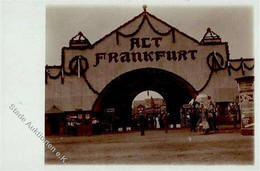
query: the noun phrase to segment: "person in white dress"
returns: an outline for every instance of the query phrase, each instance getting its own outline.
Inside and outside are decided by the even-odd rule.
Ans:
[[[160,118],[156,117],[156,128],[159,129],[160,127],[159,119]]]
[[[209,125],[207,120],[208,118],[208,113],[207,109],[205,109],[203,104],[201,104],[202,119],[202,120],[203,129],[206,135],[207,134],[209,133]]]

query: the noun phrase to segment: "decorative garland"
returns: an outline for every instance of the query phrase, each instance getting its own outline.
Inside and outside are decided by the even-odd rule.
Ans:
[[[245,59],[242,58],[238,60],[233,60],[234,61],[241,61],[239,66],[236,69],[235,67],[231,65],[232,60],[231,60],[227,60],[225,66],[224,64],[224,60],[222,56],[222,55],[217,52],[211,52],[207,57],[207,62],[208,66],[210,69],[210,73],[208,78],[206,82],[202,88],[197,91],[197,93],[199,93],[205,89],[209,83],[212,77],[214,71],[215,73],[221,70],[228,68],[228,73],[230,77],[231,73],[230,69],[237,71],[240,71],[238,70],[242,69],[242,73],[244,77],[245,75],[245,67],[248,70],[252,70],[254,68],[254,64],[252,67],[248,67],[245,63]],[[210,62],[210,58],[212,62],[211,64]],[[250,58],[249,60],[251,60]]]
[[[92,91],[94,93],[98,95],[99,95],[99,92],[95,90],[88,80],[87,79],[84,73],[83,77],[88,86]]]
[[[58,66],[46,66],[45,77],[45,82],[47,85],[48,81],[48,75],[50,79],[57,79],[61,76],[62,85],[64,83],[64,79],[65,75],[71,76],[72,75],[78,75],[78,69],[77,71],[78,65],[77,61],[79,60],[80,64],[80,76],[82,76],[87,84],[90,90],[94,93],[98,95],[99,93],[100,92],[96,91],[87,79],[86,77],[86,73],[89,68],[89,64],[87,58],[84,57],[84,56],[78,55],[80,56],[76,56],[70,60],[69,64],[69,68],[70,72],[66,72],[64,69],[64,67]],[[60,70],[60,71],[56,76],[52,76],[49,72],[49,71],[47,70],[53,68],[59,68]],[[86,67],[83,67],[82,62],[84,62],[85,66]]]
[[[60,77],[61,73],[60,71],[56,76],[54,76],[50,75],[50,74],[49,72],[49,76],[51,79],[58,79]],[[48,71],[47,70],[47,72],[48,72]]]
[[[89,47],[93,48],[95,45],[113,33],[116,33],[116,40],[117,46],[119,43],[119,36],[126,37],[132,37],[136,35],[141,29],[146,19],[148,24],[155,33],[161,36],[166,36],[172,33],[172,42],[175,42],[175,30],[185,36],[197,43],[202,44],[196,40],[175,28],[171,26],[165,22],[159,19],[153,15],[149,13],[144,10],[144,12],[140,14],[133,19],[123,25],[117,29],[95,43],[91,47],[91,45],[85,36],[80,32],[70,40],[70,48],[65,48],[67,47],[62,48],[62,66],[46,66],[45,71],[45,83],[48,84],[48,76],[52,79],[58,79],[61,75],[61,81],[63,85],[65,75],[71,76],[72,75],[78,75],[78,71],[77,69],[78,65],[76,61],[80,60],[80,76],[83,76],[84,79],[91,91],[96,94],[99,94],[99,92],[95,90],[86,77],[86,73],[89,67],[87,59],[83,56],[74,56],[69,63],[69,73],[64,68],[64,60],[65,58],[64,49],[87,49],[84,47],[72,47],[71,44],[74,43],[87,43]],[[213,72],[217,72],[224,69],[228,68],[228,73],[230,77],[231,73],[231,69],[238,72],[242,68],[242,74],[245,75],[245,68],[248,70],[252,70],[255,66],[250,67],[245,64],[246,59],[230,60],[229,57],[229,52],[227,48],[227,57],[228,59],[224,65],[224,59],[220,53],[216,52],[212,52],[208,55],[207,59],[207,63],[210,70],[209,76],[206,82],[202,88],[197,91],[198,93],[204,90],[207,86],[212,78]],[[143,16],[142,20],[137,29],[132,33],[126,34],[119,32],[120,28],[128,24],[132,21],[136,19],[141,16]],[[155,19],[164,24],[170,28],[167,32],[163,33],[156,30],[150,21],[147,15]],[[56,68],[60,69],[60,72],[53,77],[47,69]],[[231,61],[241,61],[239,66],[236,68],[232,66]],[[82,36],[86,41],[77,40],[75,41],[76,36]],[[85,64],[85,68],[81,64],[82,60]],[[209,62],[212,61],[212,63]]]
[[[61,67],[62,66],[57,66],[53,65],[55,66],[50,66],[46,65],[45,70],[45,82],[47,85],[48,81],[48,77],[50,77],[52,79],[58,79],[60,77],[61,73],[61,70],[57,75],[53,76],[51,75],[49,70],[47,69],[60,69]]]
[[[84,57],[80,55],[81,56],[76,56],[70,60],[69,65],[70,74],[77,75],[78,75],[78,69],[77,71],[78,65],[77,61],[79,60],[80,62],[80,75],[84,75],[89,67],[89,65],[87,60],[88,59]],[[82,60],[85,64],[85,65],[84,69],[81,62],[82,62]],[[74,67],[73,65],[74,63]]]
[[[242,57],[240,60],[241,61],[239,66],[236,68],[233,66],[232,65],[229,60],[228,63],[229,61],[228,66],[228,74],[231,75],[231,73],[230,69],[234,70],[235,71],[240,71],[238,70],[242,69],[242,73],[245,77],[245,68],[250,71],[254,68],[254,65],[250,67],[246,65],[245,61]]]
[[[162,33],[156,30],[153,26],[148,18],[149,17],[146,17],[148,22],[148,24],[152,29],[155,33],[161,36],[165,36],[170,34],[171,32],[172,34],[172,43],[176,42],[175,41],[175,36],[174,29],[171,27],[169,31],[164,33]]]
[[[213,70],[211,70],[208,78],[206,82],[202,88],[197,91],[197,95],[198,94],[204,90],[207,86],[209,83],[211,79],[213,74]]]
[[[141,29],[141,28],[143,25],[145,20],[147,20],[148,24],[155,33],[161,36],[165,36],[170,34],[171,32],[172,34],[172,42],[176,41],[175,40],[175,35],[174,28],[172,27],[170,27],[170,30],[164,33],[159,32],[159,31],[154,28],[146,14],[146,12],[143,13],[143,18],[141,22],[138,27],[133,33],[127,34],[121,33],[123,32],[116,31],[116,42],[118,46],[119,42],[119,35],[123,37],[132,37],[138,33]]]
[[[69,64],[69,68],[70,72],[66,72],[62,66],[50,66],[46,65],[45,70],[45,82],[47,85],[48,81],[48,77],[51,79],[58,79],[61,75],[61,79],[62,85],[64,82],[64,76],[67,75],[69,76],[74,75],[78,75],[78,64],[76,61],[80,60],[80,75],[83,76],[83,77],[89,88],[92,92],[98,95],[99,93],[100,92],[96,91],[86,77],[86,73],[89,68],[89,64],[87,58],[84,58],[86,57],[79,55],[81,56],[76,56],[70,60]],[[207,63],[210,70],[209,76],[206,82],[201,89],[200,89],[196,92],[199,93],[203,91],[208,85],[212,77],[214,71],[216,73],[217,72],[228,68],[228,73],[230,77],[231,73],[231,69],[235,71],[240,71],[238,70],[242,69],[242,74],[245,75],[245,67],[247,70],[251,70],[254,68],[254,64],[251,68],[245,64],[245,60],[243,58],[239,59],[240,63],[240,65],[236,68],[231,64],[232,60],[228,60],[224,66],[224,60],[221,54],[217,52],[211,52],[207,57]],[[48,69],[60,69],[60,72],[56,75],[55,76],[51,75]],[[83,61],[85,65],[85,67],[83,67],[82,62]],[[212,63],[209,62],[212,61]]]
[[[217,72],[217,71],[225,69],[227,67],[224,64],[224,59],[220,53],[216,52],[211,52],[207,57],[207,63],[209,67],[212,70],[210,71],[214,71]],[[212,62],[210,65],[210,58]]]
[[[142,26],[143,25],[146,18],[146,15],[144,15],[142,20],[137,29],[137,31],[136,29],[133,33],[127,34],[122,33],[118,31],[116,33],[116,40],[118,46],[119,43],[119,35],[123,37],[132,37],[137,34],[140,30]]]

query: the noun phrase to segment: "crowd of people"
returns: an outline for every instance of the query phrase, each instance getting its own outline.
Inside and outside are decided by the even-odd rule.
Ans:
[[[196,132],[200,130],[201,129],[207,134],[211,132],[213,132],[217,130],[217,126],[216,117],[217,117],[216,104],[212,101],[210,95],[207,100],[203,103],[200,103],[194,100],[188,113],[190,117],[190,124],[191,132]]]
[[[232,116],[231,120],[233,121],[234,127],[235,128],[237,128],[237,123],[239,119],[238,110],[239,110],[238,107],[235,103],[230,103],[228,107],[227,108],[228,112],[231,113],[231,118]]]
[[[84,118],[80,120],[76,118],[72,118],[68,119],[63,124],[65,128],[66,125],[66,131],[68,135],[77,135],[79,125],[92,125],[94,135],[104,132],[113,132],[135,130],[140,130],[142,135],[144,135],[144,129],[164,129],[167,134],[169,125],[171,128],[175,127],[172,120],[172,116],[168,112],[160,113],[149,113],[149,114],[140,112],[139,115],[133,115],[132,119],[129,123],[120,120],[120,118],[113,115],[114,117],[111,115],[110,119],[106,122],[105,121],[101,122],[94,116],[91,121]],[[208,96],[204,100],[200,101],[193,99],[191,103],[186,107],[181,108],[180,112],[181,116],[181,121],[184,127],[190,126],[191,133],[192,132],[202,131],[206,134],[213,133],[218,130],[217,125],[217,115],[219,119],[216,103],[210,98],[212,97]],[[239,109],[237,103],[229,103],[225,110],[225,111],[231,119],[231,122],[234,123],[234,128],[236,128],[239,120]]]
[[[152,114],[139,113],[139,115],[144,115],[144,125],[145,129],[157,129],[164,128],[166,123],[165,119],[166,120],[168,120],[168,115],[170,114],[164,113],[165,114],[160,114],[156,113]],[[138,126],[140,123],[140,116],[133,116],[132,121],[132,126],[134,129],[138,129],[140,127]]]
[[[152,115],[145,117],[146,116],[142,113],[140,113],[139,118],[140,118],[139,121],[140,125],[141,135],[144,135],[144,132],[145,128],[152,129],[157,129],[164,128],[166,133],[168,132],[168,117],[169,113],[164,113],[163,115],[151,116]]]

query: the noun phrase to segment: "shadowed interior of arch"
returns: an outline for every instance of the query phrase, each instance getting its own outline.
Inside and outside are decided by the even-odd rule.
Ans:
[[[175,123],[180,123],[179,107],[183,104],[187,104],[192,98],[196,97],[197,93],[193,86],[185,80],[179,76],[175,74],[161,69],[151,68],[144,68],[131,71],[123,74],[111,81],[102,91],[99,95],[94,104],[92,109],[94,113],[94,117],[96,117],[102,122],[106,122],[107,116],[106,109],[114,109],[115,117],[119,120],[121,127],[127,126],[131,124],[132,110],[132,103],[135,97],[140,93],[147,90],[151,90],[159,93],[164,99],[167,107],[167,111],[173,116],[170,122]]]

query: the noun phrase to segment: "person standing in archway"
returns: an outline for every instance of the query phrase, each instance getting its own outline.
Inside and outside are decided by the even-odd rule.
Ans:
[[[231,112],[233,119],[234,128],[237,128],[237,108],[235,103],[231,103]]]
[[[209,134],[209,130],[208,117],[208,110],[203,106],[205,105],[201,104],[201,109],[202,117],[202,121],[203,129],[205,134]]]
[[[141,136],[144,136],[146,134],[144,133],[145,127],[145,117],[143,113],[141,111],[139,117],[140,117],[139,121],[140,119],[140,124]]]
[[[166,114],[168,113],[164,113],[163,120],[163,124],[165,129],[165,133],[169,132],[168,131],[168,114],[170,113]]]
[[[156,120],[156,129],[160,129],[159,117],[157,115]]]
[[[156,118],[157,117],[153,116],[153,128],[156,129]]]
[[[194,106],[191,106],[190,119],[190,129],[192,133],[192,131],[196,132],[196,121],[197,123],[195,116],[195,110]]]
[[[194,116],[193,120],[194,118],[193,123],[193,128],[194,132],[197,132],[197,128],[199,119],[199,114],[200,116],[199,111],[199,103],[195,101],[194,100],[193,107],[193,118]]]

